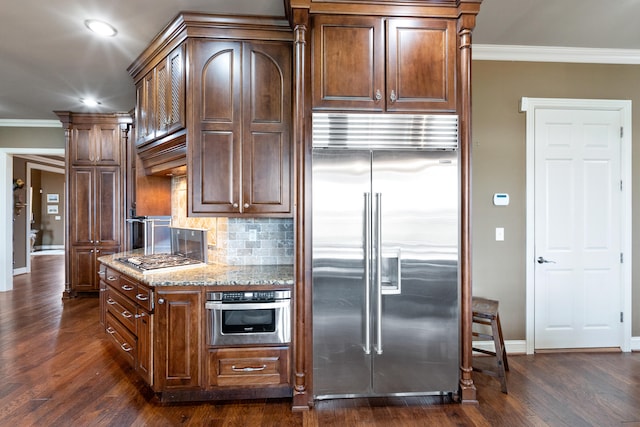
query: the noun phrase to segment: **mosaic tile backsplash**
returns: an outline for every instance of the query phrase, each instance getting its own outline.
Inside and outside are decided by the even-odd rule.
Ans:
[[[282,265],[293,264],[294,238],[293,220],[288,218],[191,218],[186,216],[187,208],[187,177],[173,177],[172,182],[172,222],[175,226],[191,228],[208,229],[208,263],[217,263],[231,265]]]

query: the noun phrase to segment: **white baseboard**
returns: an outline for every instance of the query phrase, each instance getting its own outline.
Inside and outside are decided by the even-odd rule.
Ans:
[[[505,346],[508,354],[526,354],[526,340],[511,340],[509,341],[505,341]],[[473,341],[473,347],[479,348],[485,350],[491,351],[495,351],[495,347],[493,341]]]
[[[22,267],[22,268],[13,269],[13,274],[14,276],[24,274],[28,273],[26,267]]]
[[[526,354],[526,340],[509,340],[505,342],[505,346],[508,354]],[[474,347],[490,351],[495,351],[495,347],[493,341],[473,341],[473,347]],[[630,345],[631,351],[640,351],[640,337],[632,337]],[[481,352],[476,354],[481,355]]]
[[[62,250],[66,247],[63,245],[39,245],[35,246],[35,249],[39,251],[42,250]]]

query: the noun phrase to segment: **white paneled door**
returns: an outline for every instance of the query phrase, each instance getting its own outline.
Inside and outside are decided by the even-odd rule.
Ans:
[[[535,349],[618,347],[622,346],[622,328],[621,319],[623,295],[622,275],[622,207],[623,199],[621,171],[622,119],[619,111],[558,109],[536,109],[535,114],[535,214],[534,224],[535,244],[535,310]]]

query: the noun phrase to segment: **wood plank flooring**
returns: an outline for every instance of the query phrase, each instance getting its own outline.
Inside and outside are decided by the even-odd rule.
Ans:
[[[640,427],[640,353],[559,353],[509,357],[508,395],[502,394],[497,379],[475,374],[479,405],[446,404],[434,397],[330,400],[316,402],[316,407],[307,412],[292,412],[289,399],[171,405],[159,406],[131,370],[112,350],[99,325],[97,298],[61,299],[64,286],[64,257],[51,255],[32,258],[32,274],[15,276],[14,291],[0,293],[0,426],[270,426],[609,426]]]

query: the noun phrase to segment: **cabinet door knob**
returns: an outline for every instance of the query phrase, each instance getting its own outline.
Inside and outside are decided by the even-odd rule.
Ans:
[[[377,89],[375,95],[375,100],[378,101],[382,99],[382,95],[380,89]]]
[[[164,304],[165,300],[166,299],[160,298],[158,300],[158,304]]]
[[[245,203],[244,206],[244,208],[249,208],[250,205],[247,203]]]
[[[395,102],[397,99],[397,97],[394,90],[392,90],[390,96],[390,98],[391,102]]]
[[[238,203],[233,203],[233,208],[238,208],[239,204],[238,206]]]

